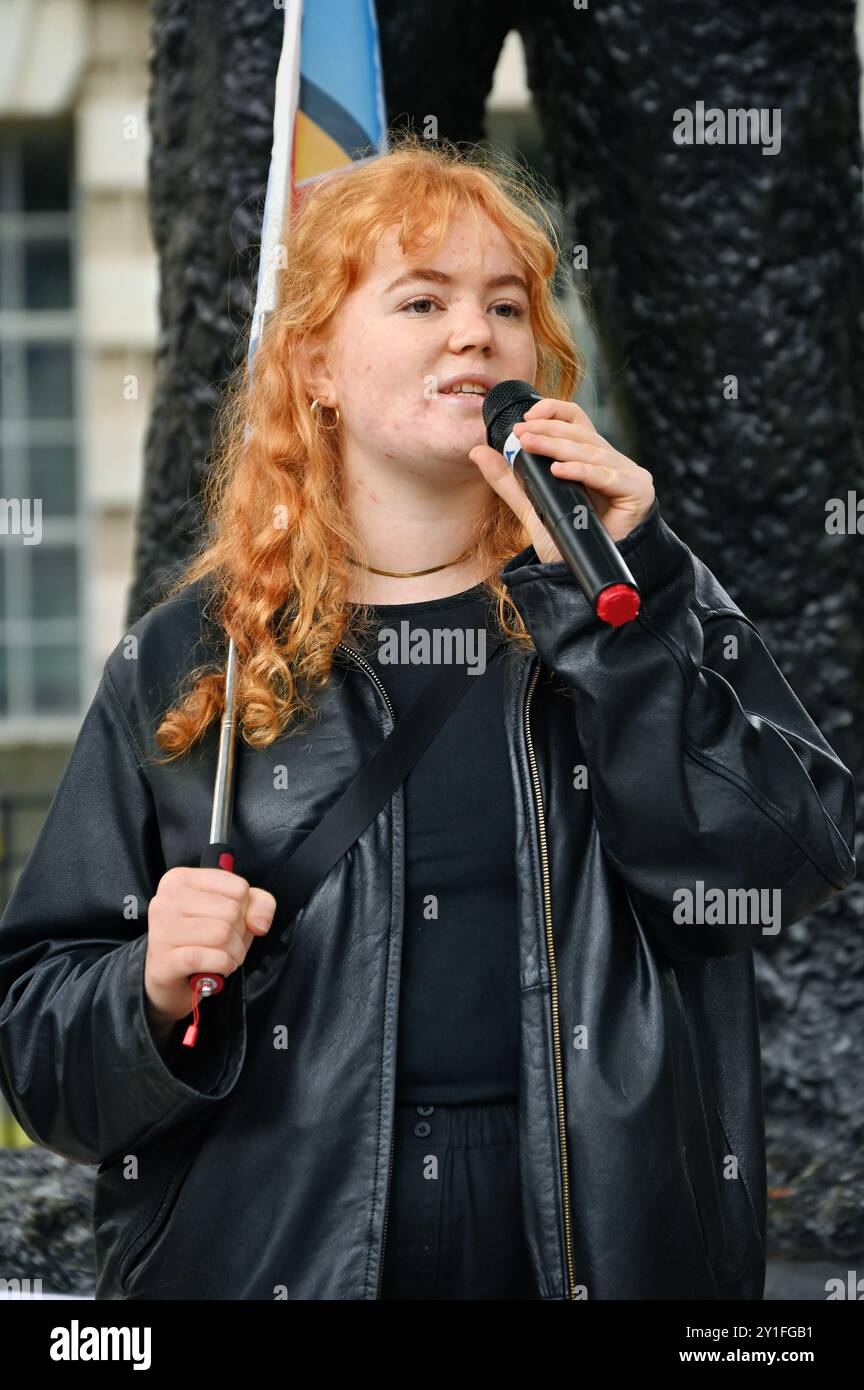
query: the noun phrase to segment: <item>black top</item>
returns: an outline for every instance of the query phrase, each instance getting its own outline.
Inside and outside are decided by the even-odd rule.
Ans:
[[[519,1041],[519,987],[515,871],[515,822],[511,776],[505,737],[501,650],[486,662],[485,633],[497,631],[494,602],[487,605],[482,584],[450,597],[397,605],[370,605],[372,625],[361,643],[355,635],[349,642],[371,662],[395,709],[397,721],[442,661],[450,660],[482,672],[405,779],[406,859],[405,927],[399,1006],[396,1100],[421,1103],[510,1100],[517,1096]],[[429,633],[426,652],[418,645],[417,632]]]

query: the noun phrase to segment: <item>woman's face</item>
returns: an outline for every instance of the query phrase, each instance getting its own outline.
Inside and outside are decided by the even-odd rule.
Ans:
[[[480,375],[487,387],[511,377],[534,382],[538,363],[530,320],[527,282],[513,247],[497,226],[483,215],[479,236],[469,213],[454,215],[442,246],[434,256],[406,257],[397,244],[397,228],[393,225],[381,238],[363,278],[342,303],[326,350],[326,373],[315,378],[315,393],[341,409],[340,438],[348,462],[392,460],[426,478],[437,465],[476,471],[467,453],[485,439],[481,396],[453,394],[446,388],[462,377]]]

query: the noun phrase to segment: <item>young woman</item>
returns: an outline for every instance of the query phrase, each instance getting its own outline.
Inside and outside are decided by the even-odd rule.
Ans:
[[[572,398],[584,366],[553,296],[555,233],[532,187],[496,163],[404,137],[389,154],[322,181],[290,229],[278,308],[228,398],[208,498],[209,539],[167,597],[112,652],[42,832],[0,925],[0,1081],[20,1123],[38,1143],[99,1169],[94,1214],[100,1298],[404,1299],[761,1298],[765,1267],[765,1161],[752,952],[853,879],[854,782],[779,672],[751,621],[661,518],[651,475],[604,441]],[[582,481],[641,587],[639,618],[617,629],[600,622],[499,454],[485,446],[480,390],[510,377],[533,381],[542,396],[517,432],[562,477]],[[476,664],[477,679],[397,793],[289,921],[280,915],[280,868],[336,801],[431,677],[444,649]],[[234,819],[235,873],[196,867],[209,821],[228,632],[237,642],[240,733]],[[203,1002],[197,1046],[183,1047],[192,973],[223,973],[223,992]],[[736,915],[725,903],[754,890],[757,905],[780,898],[777,914]],[[681,915],[710,889],[723,910]],[[285,937],[281,953],[260,956],[268,931]],[[485,664],[488,634],[506,639]]]

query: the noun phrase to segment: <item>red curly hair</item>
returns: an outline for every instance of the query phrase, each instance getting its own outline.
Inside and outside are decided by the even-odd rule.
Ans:
[[[336,644],[351,631],[362,632],[369,617],[367,605],[355,610],[346,598],[352,582],[351,560],[369,562],[361,539],[352,527],[342,491],[339,431],[310,415],[310,394],[303,376],[304,347],[325,337],[345,297],[360,280],[381,233],[398,223],[400,246],[406,254],[438,250],[457,210],[486,215],[509,238],[526,274],[538,366],[535,388],[544,395],[570,400],[584,375],[585,361],[551,289],[559,255],[556,229],[531,176],[501,155],[473,146],[467,155],[446,141],[432,147],[411,131],[393,139],[388,153],[326,176],[314,186],[287,229],[277,304],[260,337],[251,378],[246,358],[231,379],[215,425],[219,443],[201,494],[209,537],[166,592],[161,603],[195,580],[208,579],[208,617],[235,640],[238,658],[236,706],[238,732],[249,745],[263,749],[280,737],[298,716],[315,714],[309,694],[327,683]],[[504,562],[530,543],[530,534],[492,488],[487,509],[474,523],[471,553],[497,606],[498,623],[509,642],[532,649],[531,640],[498,575]],[[169,762],[189,750],[224,709],[224,658],[187,673],[187,690],[163,716],[154,738]]]

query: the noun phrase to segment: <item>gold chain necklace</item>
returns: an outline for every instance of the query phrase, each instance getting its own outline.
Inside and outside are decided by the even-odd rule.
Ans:
[[[394,572],[369,566],[352,559],[351,563],[373,573],[390,577],[419,577],[459,563],[471,554],[470,546],[466,551],[455,560],[439,566],[412,572]]]

